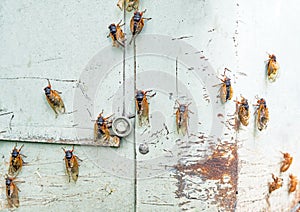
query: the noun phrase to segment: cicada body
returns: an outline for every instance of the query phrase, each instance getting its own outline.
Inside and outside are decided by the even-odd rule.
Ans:
[[[185,136],[188,130],[188,126],[189,112],[188,106],[192,103],[188,104],[181,104],[177,101],[176,101],[179,106],[178,107],[176,113],[176,121],[177,133],[181,133],[180,132]]]
[[[233,89],[231,85],[231,79],[226,76],[225,73],[225,72],[229,69],[225,68],[224,73],[224,78],[219,80],[223,81],[222,82],[220,90],[220,96],[222,103],[228,102],[227,101],[232,99],[233,95]]]
[[[6,195],[8,203],[8,205],[10,208],[15,207],[19,207],[19,196],[18,194],[19,190],[14,181],[15,178],[10,177],[6,176],[5,180],[6,186]]]
[[[136,93],[135,99],[136,103],[136,108],[139,121],[139,126],[148,125],[149,125],[149,104],[147,98],[147,96],[152,97],[157,94],[155,93],[149,96],[147,93],[152,91],[153,90],[145,91],[141,90],[137,90]]]
[[[294,192],[296,190],[298,182],[297,177],[291,174],[289,176],[290,180],[289,185],[289,193]]]
[[[8,171],[9,175],[16,176],[21,170],[24,162],[22,156],[20,152],[24,145],[22,145],[18,150],[16,147],[16,145],[15,145],[12,151],[9,164],[9,169]]]
[[[139,4],[139,0],[126,0],[126,9],[129,13],[130,12],[133,10],[138,10]],[[123,10],[124,4],[125,4],[125,0],[118,0],[117,6],[121,9],[119,10]]]
[[[49,79],[48,81],[48,86],[44,88],[45,93],[46,97],[47,100],[49,104],[54,111],[57,117],[58,113],[59,114],[65,113],[65,107],[62,99],[59,94],[61,93],[59,92],[51,89],[51,85]]]
[[[74,145],[72,149],[73,150],[66,150],[63,148],[62,148],[65,153],[65,157],[64,158],[65,162],[66,170],[67,173],[69,178],[69,182],[70,182],[71,178],[76,182],[78,178],[79,174],[79,168],[78,157],[73,154],[74,149]]]
[[[139,4],[139,0],[126,0],[126,6],[127,4],[126,9],[129,13],[130,12],[133,10],[136,10],[134,11],[138,10]]]
[[[113,42],[113,46],[115,47],[119,47],[119,45],[123,47],[124,47],[125,35],[122,30],[121,27],[123,25],[120,25],[121,21],[116,25],[114,23],[110,25],[109,25],[108,29],[109,27],[110,32],[108,36],[109,38],[110,36]]]
[[[266,103],[265,99],[262,98],[258,100],[256,105],[254,106],[258,106],[257,111],[256,109],[257,115],[256,122],[257,126],[260,131],[266,128],[269,120],[269,111],[267,106]]]
[[[288,170],[293,160],[293,157],[288,153],[282,153],[284,158],[282,162],[281,169],[280,167],[280,172],[284,172]]]
[[[273,182],[269,183],[269,193],[270,193],[280,188],[281,186],[282,188],[283,182],[282,178],[275,177],[274,174],[272,174]]]
[[[280,67],[276,59],[276,56],[274,54],[270,55],[269,53],[269,58],[267,66],[267,71],[268,79],[272,81],[275,81],[278,74],[278,71]]]
[[[98,138],[103,138],[105,140],[109,140],[111,136],[110,135],[110,134],[109,128],[111,124],[111,120],[110,122],[109,119],[112,115],[108,117],[104,118],[102,114],[104,113],[102,111],[98,116],[96,121],[94,125],[94,138],[95,142]]]
[[[130,45],[131,43],[135,38],[142,30],[144,26],[144,21],[145,19],[148,20],[152,19],[150,18],[145,18],[141,17],[143,16],[143,14],[147,11],[145,10],[141,12],[137,12],[139,11],[134,12],[134,15],[131,19],[130,24],[130,29],[132,33],[132,37],[129,43]]]
[[[248,126],[249,122],[250,114],[248,100],[241,96],[241,101],[236,101],[236,103],[238,106],[238,116],[239,120],[244,126]]]

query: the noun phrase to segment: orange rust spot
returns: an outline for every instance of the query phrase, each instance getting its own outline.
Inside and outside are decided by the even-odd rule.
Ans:
[[[188,198],[185,194],[185,185],[184,176],[189,175],[196,175],[200,176],[204,180],[217,180],[218,191],[215,195],[214,198],[219,206],[224,209],[229,211],[234,210],[236,199],[237,188],[238,166],[237,147],[235,143],[221,143],[215,150],[211,156],[203,163],[199,161],[194,164],[185,166],[186,165],[178,164],[174,167],[177,169],[177,175],[175,176],[179,182],[177,183],[178,189],[176,192],[178,198],[184,196]]]

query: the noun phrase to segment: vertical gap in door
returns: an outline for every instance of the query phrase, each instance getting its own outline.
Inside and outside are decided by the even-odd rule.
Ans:
[[[133,138],[134,142],[134,198],[135,196],[134,203],[134,211],[136,212],[137,208],[137,156],[136,147],[136,143],[135,126],[134,128],[134,134]],[[136,76],[137,72],[136,67],[136,46],[135,37],[133,40],[134,58],[134,95],[136,91]],[[136,113],[136,104],[134,104],[135,111]]]

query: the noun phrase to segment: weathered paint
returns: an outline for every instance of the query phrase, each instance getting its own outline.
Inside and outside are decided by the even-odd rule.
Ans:
[[[20,205],[22,211],[73,210],[89,210],[158,211],[165,210],[218,211],[250,211],[254,209],[262,211],[287,211],[296,206],[299,200],[299,190],[289,196],[287,186],[288,173],[281,174],[285,185],[268,196],[268,184],[271,180],[271,173],[279,174],[281,156],[279,151],[289,151],[295,158],[289,171],[300,177],[299,158],[297,154],[299,136],[297,132],[299,119],[298,104],[299,86],[294,86],[299,74],[295,71],[297,56],[294,49],[300,49],[297,40],[300,33],[297,23],[299,11],[296,0],[285,3],[279,0],[262,2],[205,1],[194,0],[189,2],[167,0],[163,2],[157,0],[140,2],[141,8],[147,10],[146,16],[151,18],[137,39],[137,88],[155,88],[158,94],[150,103],[150,129],[135,129],[134,134],[123,140],[117,149],[83,146],[93,144],[93,121],[103,108],[107,113],[116,111],[122,113],[123,50],[112,48],[110,40],[106,38],[108,25],[125,17],[116,5],[117,1],[63,2],[59,1],[45,2],[31,0],[25,2],[1,1],[0,8],[1,47],[0,130],[0,139],[33,141],[37,143],[25,143],[24,152],[28,163],[19,175]],[[270,110],[270,123],[266,131],[259,133],[254,130],[252,107],[249,127],[242,127],[237,134],[233,128],[234,102],[228,102],[223,106],[211,90],[209,77],[219,76],[225,67],[232,69],[232,85],[236,96],[243,94],[253,103],[255,94],[266,96]],[[179,96],[192,96],[195,100],[191,108],[191,123],[189,139],[180,137],[174,132],[175,126],[174,119],[175,85],[170,89],[163,86],[174,79],[176,58],[178,58]],[[82,160],[78,182],[69,184],[65,172],[61,147],[71,143],[82,144],[76,147],[76,153]],[[47,78],[60,91],[68,113],[57,118],[47,103],[42,90],[47,83]],[[134,93],[132,81],[133,51],[130,46],[125,50],[126,114],[134,113]],[[266,51],[276,54],[281,67],[279,79],[273,84],[264,81],[264,62],[267,58]],[[0,167],[1,178],[6,173],[9,154],[15,143],[2,141],[0,148],[3,161]],[[209,132],[213,121],[223,124],[221,134]],[[139,154],[138,149],[140,143],[148,143],[149,149],[148,154]],[[1,209],[6,208],[3,183],[1,189]],[[197,71],[202,72],[202,82],[196,76]],[[167,48],[167,44],[181,47],[177,49]],[[201,66],[193,66],[191,61],[198,61]],[[125,19],[127,24],[132,15],[126,14]],[[164,79],[163,83],[156,81],[158,75]],[[211,106],[216,106],[217,112],[212,114]],[[181,41],[193,48],[183,48]],[[79,111],[84,116],[77,123]],[[77,100],[83,100],[83,105],[75,104]],[[208,72],[211,65],[215,73]],[[109,62],[107,55],[114,55]],[[181,92],[186,85],[188,92]],[[86,83],[95,76],[91,84]],[[125,27],[128,34],[128,23]]]

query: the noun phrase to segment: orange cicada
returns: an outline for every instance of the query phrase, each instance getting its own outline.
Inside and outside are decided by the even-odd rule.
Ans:
[[[122,30],[121,27],[121,26],[125,25],[124,24],[120,25],[121,21],[116,25],[114,23],[110,25],[109,26],[108,28],[110,31],[109,35],[106,37],[111,37],[111,38],[113,42],[113,46],[115,47],[119,47],[120,44],[123,48],[124,47],[125,35]]]
[[[229,69],[225,68],[223,76],[225,77],[222,79],[220,79],[222,82],[220,90],[220,96],[222,103],[228,102],[227,101],[232,99],[233,95],[233,89],[231,85],[231,79],[225,75],[225,73],[227,70],[230,71]]]
[[[126,9],[129,13],[130,12],[133,10],[138,10],[139,4],[139,0],[126,0],[126,6],[127,4]],[[118,7],[122,10],[125,3],[125,0],[119,0],[117,4]]]
[[[134,15],[131,19],[130,24],[130,29],[132,33],[132,37],[129,43],[129,45],[142,30],[144,26],[144,20],[149,20],[152,18],[146,18],[142,17],[146,10],[145,10],[141,12],[136,11],[135,10]]]
[[[280,172],[284,172],[288,170],[293,160],[293,157],[288,153],[281,153],[283,154],[283,158],[284,158],[282,162],[281,169],[280,167]]]
[[[298,182],[297,177],[291,174],[289,176],[290,180],[289,185],[289,193],[294,192],[296,190]]]
[[[63,148],[62,148],[65,153],[65,157],[64,157],[66,169],[69,178],[69,182],[70,182],[71,178],[76,182],[78,178],[79,172],[79,164],[77,159],[81,160],[77,157],[77,156],[73,154],[74,149],[74,145],[72,149],[73,150],[66,150]]]
[[[276,59],[276,56],[273,54],[269,54],[269,59],[267,65],[267,71],[268,79],[272,81],[275,81],[278,74],[278,71],[280,67]]]
[[[258,128],[260,131],[266,128],[269,120],[269,111],[264,98],[262,98],[257,100],[257,104],[253,105],[256,106],[258,106],[256,110],[257,115],[256,119],[256,123]]]
[[[192,103],[186,104],[180,104],[177,100],[178,107],[176,111],[176,120],[177,132],[180,133],[180,131],[183,135],[187,135],[186,134],[188,130],[188,126],[189,112],[192,112],[188,110],[188,106]]]
[[[151,90],[147,91],[139,90],[138,90],[137,89],[135,98],[136,102],[136,108],[138,116],[139,121],[139,125],[141,126],[145,124],[146,125],[150,124],[149,123],[149,104],[147,98],[147,93],[153,91]],[[153,97],[156,93],[153,94],[148,97]]]
[[[139,0],[126,0],[126,4],[127,4],[126,9],[129,13],[130,12],[133,10],[138,10],[139,4]]]
[[[103,110],[98,116],[96,121],[94,125],[94,138],[95,142],[97,140],[95,139],[102,138],[105,140],[109,140],[110,138],[110,133],[109,129],[111,126],[112,121],[110,120],[109,120],[112,115],[108,116],[109,117],[104,118],[102,114],[103,114]]]
[[[6,176],[5,180],[6,188],[6,195],[8,203],[8,205],[10,208],[15,207],[19,207],[19,194],[18,196],[19,189],[14,182],[15,178],[10,177]]]
[[[58,113],[59,114],[65,113],[65,107],[62,99],[59,94],[61,93],[59,92],[51,89],[51,85],[49,79],[47,79],[48,81],[48,86],[44,88],[45,93],[46,97],[47,100],[49,104],[54,111],[57,117]]]
[[[282,188],[283,183],[283,179],[281,178],[275,177],[274,174],[272,174],[273,182],[269,183],[269,193],[273,192],[275,190],[280,188],[281,186]]]
[[[238,106],[238,117],[240,121],[244,126],[248,126],[249,122],[250,114],[248,100],[246,99],[242,96],[241,97],[241,101],[235,101]]]
[[[22,156],[26,157],[20,153],[24,145],[22,145],[19,149],[15,148],[17,147],[17,144],[16,144],[13,149],[11,153],[11,155],[9,165],[9,169],[8,171],[9,175],[16,176],[21,170],[24,162]]]

